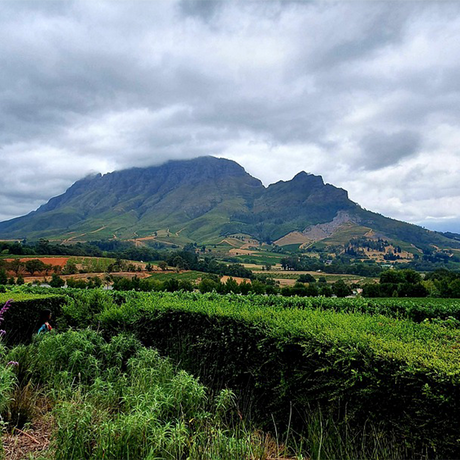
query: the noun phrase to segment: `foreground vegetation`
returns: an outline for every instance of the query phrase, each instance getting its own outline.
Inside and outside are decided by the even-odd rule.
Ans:
[[[4,361],[18,361],[16,385],[39,387],[52,402],[57,429],[55,436],[55,458],[127,458],[126,445],[132,458],[152,458],[149,448],[159,458],[242,458],[277,458],[274,449],[288,449],[284,455],[320,458],[453,458],[459,457],[460,331],[455,324],[445,319],[445,312],[459,312],[459,304],[442,299],[425,299],[421,305],[414,300],[384,299],[370,301],[365,299],[288,298],[276,296],[249,296],[190,293],[155,293],[66,290],[66,296],[50,297],[59,329],[95,327],[100,331],[66,332],[11,350]],[[152,393],[147,384],[136,391],[140,375],[148,375],[148,382],[155,382],[152,373],[162,373],[157,369],[171,369],[165,373],[174,381],[186,381],[194,396],[185,396],[186,390],[177,390],[191,405],[179,402],[157,390]],[[15,329],[22,312],[31,311],[31,305],[18,300],[15,307],[17,316],[5,319],[5,327]],[[409,318],[431,308],[432,320],[418,324]],[[173,369],[172,362],[196,376],[213,391],[208,391],[188,374]],[[168,428],[149,418],[153,407],[157,408]],[[163,363],[151,346],[170,356],[171,362]],[[268,438],[256,431],[255,426],[273,434]],[[175,384],[158,377],[169,391]],[[159,430],[155,436],[151,426],[144,427],[148,419]],[[148,440],[152,436],[162,441],[160,448]],[[224,412],[218,410],[221,399],[227,401]],[[134,373],[133,363],[140,363],[140,373]],[[3,411],[8,414],[8,388]],[[36,288],[21,288],[21,295]],[[11,376],[11,368],[5,367],[7,374]]]
[[[214,396],[190,374],[176,370],[169,360],[160,357],[157,351],[143,347],[133,336],[122,334],[116,335],[107,343],[98,332],[86,331],[70,331],[60,334],[51,333],[26,346],[19,346],[11,350],[5,358],[19,363],[18,367],[8,366],[3,368],[2,381],[8,381],[8,387],[2,386],[4,396],[15,384],[22,388],[28,387],[28,400],[3,401],[3,412],[10,423],[24,422],[33,409],[30,399],[46,398],[53,409],[49,416],[54,418],[55,432],[51,448],[45,457],[58,460],[107,459],[176,459],[195,458],[206,459],[267,458],[273,453],[283,454],[284,448],[258,432],[247,429],[238,417],[234,394],[229,390],[223,390]]]

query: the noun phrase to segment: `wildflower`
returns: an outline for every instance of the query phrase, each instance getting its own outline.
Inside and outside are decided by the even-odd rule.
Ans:
[[[7,367],[8,365],[15,366],[19,366],[19,363],[16,361],[10,361],[7,363]]]
[[[8,311],[11,304],[13,300],[14,299],[9,299],[0,310],[0,324],[4,319],[3,317],[6,312],[7,311]]]
[[[6,333],[6,331],[4,330],[0,330],[0,338],[4,337]]]

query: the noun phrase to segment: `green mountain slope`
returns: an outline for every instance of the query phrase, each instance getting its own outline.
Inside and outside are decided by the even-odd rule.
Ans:
[[[391,219],[365,210],[349,199],[346,191],[324,183],[321,177],[301,172],[289,181],[281,181],[266,187],[233,161],[211,157],[203,157],[185,161],[171,161],[160,166],[119,171],[104,175],[89,176],[75,183],[63,194],[53,198],[31,214],[0,223],[0,238],[36,239],[42,237],[67,241],[84,241],[109,238],[174,240],[181,244],[192,240],[201,243],[218,242],[227,235],[243,233],[262,241],[275,241],[279,244],[305,243],[324,240],[336,241],[358,236],[383,237],[411,245],[436,245],[440,247],[460,247],[460,242],[420,227]]]

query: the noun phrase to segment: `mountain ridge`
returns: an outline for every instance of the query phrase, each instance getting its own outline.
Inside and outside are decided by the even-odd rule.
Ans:
[[[78,180],[61,195],[54,197],[31,213],[0,223],[0,238],[46,238],[60,240],[85,241],[96,235],[101,239],[155,238],[155,234],[180,235],[180,241],[213,242],[233,234],[245,234],[262,242],[280,242],[294,232],[300,244],[329,239],[340,231],[359,238],[370,234],[422,248],[425,244],[443,247],[460,247],[459,241],[414,225],[388,218],[364,209],[349,199],[347,191],[324,182],[322,177],[301,171],[288,181],[279,181],[265,187],[260,180],[252,176],[239,164],[231,160],[213,157],[200,157],[192,160],[176,160],[145,168],[134,168],[103,174],[94,174]]]

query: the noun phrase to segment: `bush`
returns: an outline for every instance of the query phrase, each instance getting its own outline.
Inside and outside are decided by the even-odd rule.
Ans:
[[[100,290],[94,289],[95,290],[82,291],[78,290],[71,293],[72,297],[68,298],[62,309],[61,321],[62,327],[68,326],[83,327],[87,327],[95,324],[97,316],[105,309],[109,309],[113,306],[116,305],[113,297]]]
[[[316,281],[316,279],[310,274],[303,274],[298,277],[297,282],[302,283],[315,283]]]
[[[57,274],[53,273],[52,276],[52,278],[49,284],[50,284],[50,286],[55,288],[59,288],[65,285],[65,281],[60,277]]]

